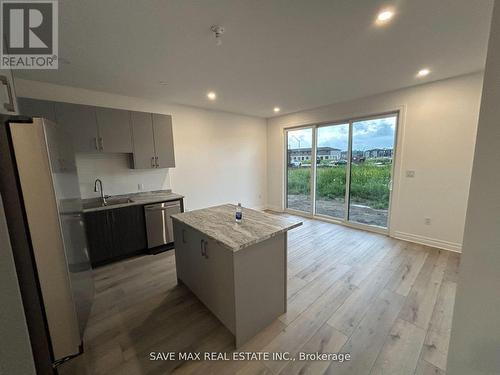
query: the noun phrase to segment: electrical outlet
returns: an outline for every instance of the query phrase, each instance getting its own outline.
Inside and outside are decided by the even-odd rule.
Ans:
[[[144,185],[141,183],[139,183],[138,186],[138,190],[141,191],[144,189]]]
[[[406,176],[407,178],[411,178],[415,177],[415,171],[413,170],[406,170]]]
[[[427,225],[431,225],[431,218],[428,217],[424,219],[424,223]]]

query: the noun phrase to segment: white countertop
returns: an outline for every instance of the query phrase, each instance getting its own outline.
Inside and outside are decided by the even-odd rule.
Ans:
[[[173,215],[172,218],[181,222],[197,230],[233,251],[237,251],[302,225],[301,221],[267,213],[247,208],[243,208],[243,219],[241,223],[236,223],[235,219],[236,205],[230,204],[223,205],[196,210]]]
[[[169,190],[162,190],[160,191],[156,191],[140,193],[134,193],[109,197],[107,198],[110,202],[114,199],[124,199],[129,198],[132,202],[126,202],[118,204],[109,204],[111,205],[93,207],[85,208],[85,204],[99,202],[101,198],[97,198],[83,199],[82,201],[84,206],[83,213],[90,212],[99,211],[125,207],[137,205],[143,205],[162,202],[182,199],[184,196],[174,193]]]

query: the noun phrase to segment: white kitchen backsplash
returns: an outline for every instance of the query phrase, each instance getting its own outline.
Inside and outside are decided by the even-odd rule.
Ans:
[[[98,178],[102,180],[104,188],[104,193],[108,195],[115,195],[157,190],[170,189],[170,177],[167,169],[153,169],[149,170],[139,169],[130,169],[131,161],[131,154],[104,154],[77,154],[76,161],[82,198],[87,198],[98,197],[100,193],[94,193],[94,181]],[[138,189],[140,184],[143,189]]]

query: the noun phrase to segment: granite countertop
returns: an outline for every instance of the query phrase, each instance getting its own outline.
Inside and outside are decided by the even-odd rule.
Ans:
[[[155,203],[182,199],[184,196],[174,193],[169,190],[163,190],[159,191],[145,192],[113,196],[105,198],[110,204],[104,206],[98,205],[100,202],[100,198],[91,198],[82,200],[83,206],[83,212],[89,212],[106,210],[137,205],[142,205]],[[126,199],[131,200],[128,202],[113,204],[113,201],[127,200]]]
[[[194,228],[214,240],[233,251],[237,251],[302,225],[301,221],[296,220],[277,215],[273,215],[247,208],[243,208],[243,219],[241,223],[235,223],[235,217],[236,205],[228,204],[196,210],[173,215],[172,218]]]

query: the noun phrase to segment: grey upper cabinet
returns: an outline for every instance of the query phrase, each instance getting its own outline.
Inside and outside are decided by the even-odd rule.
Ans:
[[[74,148],[75,152],[99,152],[100,148],[97,121],[96,122],[95,108],[90,106],[56,102],[55,106],[56,122],[65,128],[72,135]]]
[[[76,173],[76,164],[73,150],[72,143],[68,141],[69,134],[58,124],[53,127],[46,127],[45,130],[47,133],[47,142],[52,171],[54,173]]]
[[[166,168],[175,167],[174,145],[173,141],[172,118],[170,115],[152,114],[154,140],[156,159],[156,164],[158,168]]]
[[[154,140],[153,133],[152,116],[150,113],[138,112],[131,112],[131,118],[133,141],[133,164],[135,169],[147,169],[156,167],[155,161]]]
[[[99,144],[102,152],[119,153],[132,153],[133,149],[132,144],[132,138],[130,116],[130,112],[125,110],[98,107],[95,109],[96,113],[97,122],[99,133]]]
[[[172,125],[172,119],[170,115],[154,114],[142,112],[132,112],[125,110],[49,101],[26,98],[19,98],[18,103],[20,114],[29,116],[46,118],[57,123],[65,129],[72,138],[74,151],[81,153],[96,153],[100,152],[113,153],[133,153],[133,168],[138,169],[165,168],[175,167],[174,147]]]
[[[133,140],[133,151],[134,169],[166,168],[175,167],[174,149],[171,116],[167,115],[145,113],[141,112],[132,112],[131,116]]]
[[[32,117],[40,117],[56,122],[55,111],[55,106],[54,102],[42,100],[27,98],[18,98],[18,104],[19,114]]]
[[[108,108],[104,108],[73,104],[65,103],[55,103],[55,113],[56,121],[67,129],[72,134],[74,148],[76,152],[87,152],[132,153],[132,139],[130,119],[129,111]]]
[[[74,160],[72,142],[68,142],[68,137],[72,136],[61,124],[55,124],[60,128],[57,132],[53,127],[46,128],[46,131],[54,133],[48,137],[58,142],[49,143],[49,150],[52,168],[55,173],[67,172],[76,170],[76,166]],[[19,114],[32,117],[40,117],[51,121],[56,122],[55,111],[55,102],[28,98],[17,98]]]

